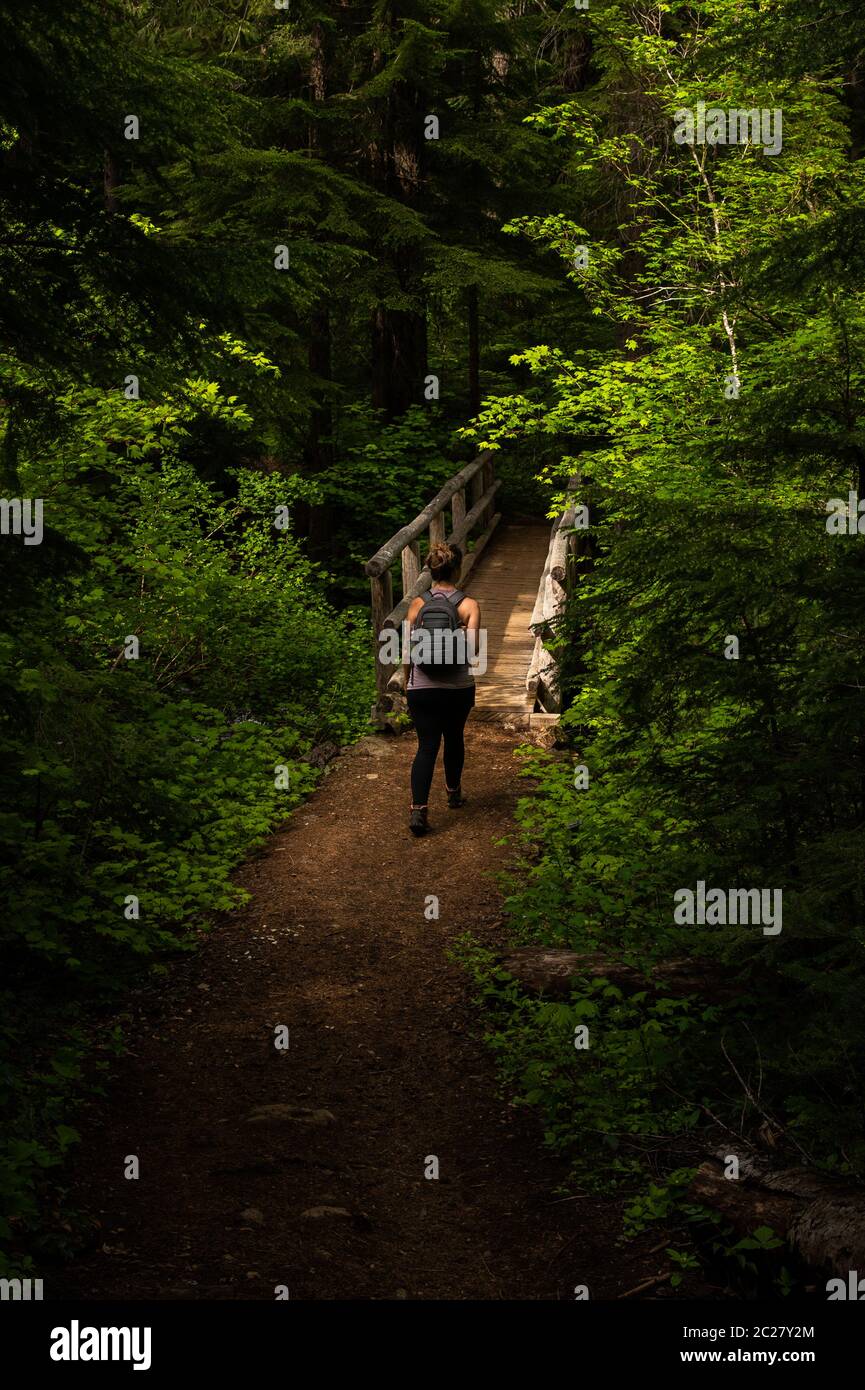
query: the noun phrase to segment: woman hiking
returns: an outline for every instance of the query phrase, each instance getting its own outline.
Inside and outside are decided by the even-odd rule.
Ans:
[[[416,837],[427,832],[428,798],[440,745],[444,739],[444,773],[449,808],[458,809],[466,800],[460,787],[464,760],[464,727],[475,700],[475,679],[466,657],[474,655],[480,623],[480,605],[454,586],[462,566],[462,553],[458,546],[434,543],[425,559],[433,581],[427,594],[412,600],[407,613],[410,643],[406,658],[408,669],[406,688],[408,708],[417,733],[418,747],[411,770],[412,800],[408,827]],[[451,643],[451,660],[435,660],[436,641],[439,637],[445,654]],[[426,649],[417,642],[425,637],[430,640]]]

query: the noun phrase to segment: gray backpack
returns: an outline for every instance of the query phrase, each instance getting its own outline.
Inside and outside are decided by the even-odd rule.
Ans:
[[[411,659],[419,670],[432,674],[456,671],[465,664],[465,655],[457,651],[459,644],[454,636],[463,626],[457,610],[465,595],[462,591],[456,590],[451,594],[424,595],[422,608],[414,625],[414,631],[424,631],[430,634],[428,641],[430,660]]]

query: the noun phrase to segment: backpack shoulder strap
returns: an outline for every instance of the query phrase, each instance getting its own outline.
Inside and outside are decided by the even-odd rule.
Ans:
[[[440,593],[433,595],[430,590],[426,590],[422,596],[422,605],[425,606],[431,603],[450,602],[456,610],[466,596],[462,591],[456,590],[452,593]]]

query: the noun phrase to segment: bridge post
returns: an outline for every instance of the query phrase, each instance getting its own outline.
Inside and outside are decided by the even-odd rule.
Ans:
[[[379,661],[379,635],[385,625],[385,621],[393,607],[393,588],[390,570],[386,569],[381,575],[370,579],[372,616],[372,630],[374,654],[376,688],[378,704],[380,708],[387,692],[388,681],[394,669],[392,664]]]
[[[410,595],[417,581],[420,571],[419,543],[415,540],[405,546],[401,554],[402,576],[402,597],[405,598]]]
[[[452,532],[458,533],[465,520],[466,512],[466,492],[464,487],[455,492],[451,501],[452,525]]]
[[[492,486],[494,479],[494,466],[492,456],[485,460],[481,470],[480,470],[482,478],[481,487],[481,497]],[[484,512],[481,522],[481,529],[485,529],[492,519],[494,508],[492,501]]]
[[[479,502],[483,494],[486,485],[484,471],[481,467],[472,478],[469,485],[470,490],[469,497],[472,509]]]

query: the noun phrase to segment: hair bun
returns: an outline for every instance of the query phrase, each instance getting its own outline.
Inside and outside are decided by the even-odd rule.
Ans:
[[[438,569],[453,564],[456,558],[455,554],[452,548],[444,543],[438,543],[430,547],[426,559],[427,565],[432,569]]]

